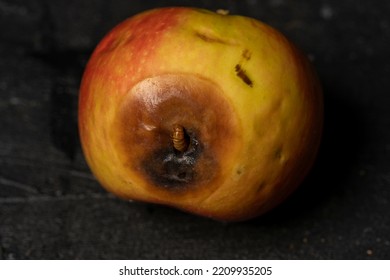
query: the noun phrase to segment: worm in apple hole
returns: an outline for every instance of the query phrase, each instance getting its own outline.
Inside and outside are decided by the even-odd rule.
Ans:
[[[177,124],[173,126],[173,132],[171,136],[173,147],[180,152],[183,152],[187,150],[188,146],[188,141],[187,136],[183,127]]]

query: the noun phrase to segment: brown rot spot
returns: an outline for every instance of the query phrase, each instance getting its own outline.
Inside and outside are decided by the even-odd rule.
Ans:
[[[220,86],[207,79],[196,75],[180,74],[166,74],[143,79],[131,89],[119,112],[115,131],[119,132],[115,138],[118,146],[121,150],[118,155],[124,163],[143,183],[143,187],[151,191],[161,190],[171,193],[183,194],[192,191],[205,190],[211,193],[223,176],[223,172],[236,153],[240,142],[239,125],[232,106],[224,96]]]
[[[230,43],[222,39],[210,34],[206,34],[203,32],[195,31],[195,36],[206,42],[211,43],[228,44]]]
[[[251,79],[248,76],[245,71],[246,70],[243,70],[241,65],[239,64],[238,63],[235,67],[235,71],[237,76],[246,84],[250,87],[253,87],[253,83]]]
[[[251,58],[251,53],[248,49],[244,49],[242,53],[242,57],[246,60],[249,61]]]

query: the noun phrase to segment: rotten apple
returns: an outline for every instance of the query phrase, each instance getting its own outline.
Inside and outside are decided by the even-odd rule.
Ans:
[[[315,72],[305,56],[279,32],[267,25],[251,18],[216,13],[194,8],[161,8],[144,12],[127,19],[109,32],[97,46],[88,63],[81,84],[79,104],[79,126],[82,145],[86,159],[92,171],[105,188],[123,198],[167,205],[219,220],[236,221],[252,218],[269,210],[285,199],[302,181],[314,161],[321,137],[323,109],[321,87]]]

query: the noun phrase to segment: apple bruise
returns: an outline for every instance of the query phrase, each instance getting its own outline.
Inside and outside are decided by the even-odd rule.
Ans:
[[[121,134],[119,138],[119,146],[124,150],[120,153],[124,156],[125,165],[134,172],[146,187],[163,189],[178,192],[207,186],[211,188],[218,185],[218,180],[222,180],[224,172],[228,171],[226,166],[236,147],[239,139],[237,118],[232,106],[223,96],[221,89],[208,79],[196,75],[184,74],[166,74],[142,80],[131,89],[119,113],[119,122]]]

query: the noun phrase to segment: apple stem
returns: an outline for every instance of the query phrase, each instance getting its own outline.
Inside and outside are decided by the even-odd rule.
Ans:
[[[180,125],[176,124],[173,127],[173,131],[171,137],[174,149],[180,152],[185,152],[187,149],[189,145],[189,141],[188,136],[185,131],[184,127]]]

